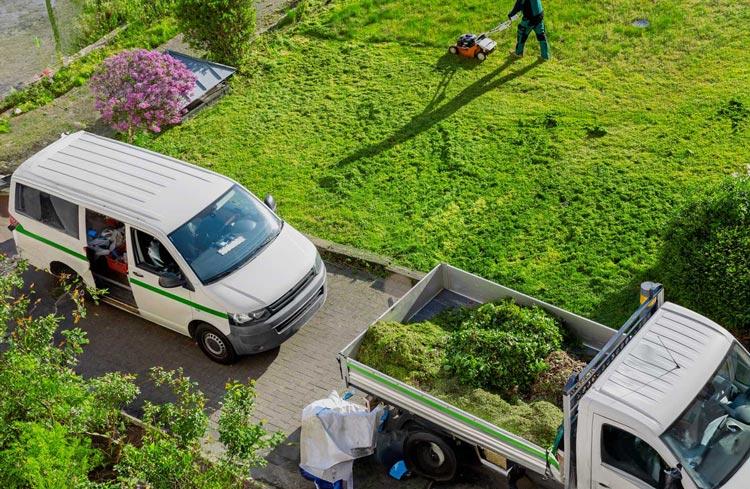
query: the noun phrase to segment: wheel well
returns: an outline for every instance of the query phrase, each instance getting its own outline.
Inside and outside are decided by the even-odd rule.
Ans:
[[[80,275],[68,265],[64,263],[58,261],[54,261],[50,263],[49,268],[49,272],[56,276],[64,273],[66,274],[78,276],[76,275]]]
[[[209,324],[204,321],[198,320],[194,320],[190,322],[188,326],[188,330],[190,337],[195,339],[195,332],[198,326],[204,324]]]

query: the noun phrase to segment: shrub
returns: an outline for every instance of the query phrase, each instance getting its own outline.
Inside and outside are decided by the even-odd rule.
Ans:
[[[80,281],[63,281],[54,311],[41,317],[33,314],[37,301],[26,293],[22,274],[26,267],[25,262],[12,262],[0,254],[0,392],[13,394],[0,397],[0,487],[45,487],[55,489],[73,487],[130,487],[218,489],[244,486],[250,467],[260,464],[259,450],[275,446],[283,435],[269,435],[262,424],[252,421],[254,393],[251,385],[231,383],[224,404],[227,412],[219,418],[219,441],[226,444],[227,453],[213,464],[201,455],[199,440],[206,435],[208,420],[204,396],[193,382],[181,373],[155,368],[151,371],[152,382],[169,388],[175,401],[161,404],[146,403],[145,418],[148,426],[140,440],[133,440],[121,412],[139,393],[134,375],[111,373],[92,379],[85,379],[73,370],[86,342],[84,331],[77,328],[58,331],[62,317],[56,309],[64,296],[72,299],[74,320],[85,317],[83,288]],[[100,291],[87,290],[95,300]],[[104,480],[101,485],[88,479]]]
[[[527,391],[538,375],[547,369],[544,359],[551,351],[561,348],[562,336],[557,320],[538,307],[520,307],[510,299],[501,302],[484,304],[467,316],[449,338],[445,365],[462,383],[471,386],[497,391],[505,395],[514,395]]]
[[[447,336],[446,332],[434,323],[428,322],[415,323],[406,325],[395,322],[380,322],[370,327],[362,343],[357,357],[359,361],[401,381],[418,385],[431,383],[440,375],[444,361],[444,348]]]
[[[736,176],[728,178],[717,186],[701,193],[684,206],[667,230],[660,266],[661,276],[667,294],[671,300],[702,313],[731,330],[736,334],[746,338],[750,335],[750,176]]]
[[[178,22],[186,40],[192,47],[208,51],[213,59],[222,63],[234,65],[240,68],[248,58],[256,26],[256,12],[253,0],[179,0],[179,6],[176,12]]]
[[[194,89],[195,77],[181,62],[164,53],[139,49],[122,52],[106,59],[99,70],[92,78],[91,87],[95,97],[95,106],[100,112],[104,121],[117,131],[127,133],[128,141],[132,141],[135,132],[141,130],[160,132],[163,126],[180,122],[184,98]]]
[[[18,438],[12,441],[7,448],[0,453],[0,479],[3,483],[3,487],[24,487],[58,489],[73,487],[79,487],[88,482],[88,473],[100,463],[100,456],[91,446],[89,439],[72,436],[61,424],[53,423],[49,427],[37,421],[29,423],[20,423],[17,427],[19,433]]]

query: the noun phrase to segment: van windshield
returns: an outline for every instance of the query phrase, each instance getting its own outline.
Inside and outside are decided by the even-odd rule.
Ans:
[[[745,350],[736,343],[730,350],[721,365],[688,408],[661,437],[670,448],[700,489],[712,489],[720,487],[744,464],[750,453],[750,358]]]
[[[277,217],[261,202],[240,186],[234,186],[217,200],[175,231],[169,234],[169,238],[203,284],[213,282],[235,271],[259,252],[280,233],[283,222]]]

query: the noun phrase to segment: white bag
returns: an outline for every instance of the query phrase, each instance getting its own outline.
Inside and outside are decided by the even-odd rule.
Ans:
[[[353,473],[352,468],[354,459],[370,455],[375,451],[375,431],[383,412],[383,407],[379,406],[370,412],[366,407],[342,399],[334,390],[327,398],[313,402],[304,408],[302,415],[301,440],[300,444],[301,468],[312,475],[329,482],[341,480],[347,481],[347,489],[353,489]]]

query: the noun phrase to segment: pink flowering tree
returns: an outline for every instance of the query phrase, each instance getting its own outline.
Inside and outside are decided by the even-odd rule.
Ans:
[[[179,123],[183,112],[181,108],[185,98],[194,89],[195,78],[192,72],[187,69],[183,63],[168,55],[155,51],[137,49],[119,53],[106,59],[100,69],[92,78],[91,85],[95,98],[95,107],[101,114],[103,120],[118,132],[127,134],[128,142],[132,142],[133,136],[140,131],[160,132],[164,126]]]

